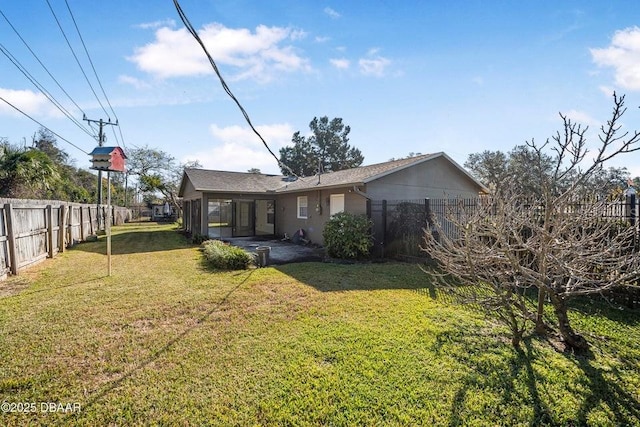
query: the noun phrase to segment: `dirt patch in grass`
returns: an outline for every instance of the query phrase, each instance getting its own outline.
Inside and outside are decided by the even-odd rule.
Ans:
[[[19,276],[11,277],[3,281],[0,281],[0,298],[10,297],[18,294],[29,287],[31,281],[27,278]]]

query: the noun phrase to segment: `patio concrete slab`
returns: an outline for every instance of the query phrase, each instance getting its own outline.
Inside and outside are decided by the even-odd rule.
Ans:
[[[251,253],[256,253],[256,249],[261,246],[267,246],[271,248],[269,254],[269,265],[275,265],[299,262],[323,261],[325,253],[324,248],[306,245],[295,244],[289,241],[284,241],[276,239],[271,239],[256,237],[235,237],[233,238],[224,238],[223,240],[235,246],[242,248]]]

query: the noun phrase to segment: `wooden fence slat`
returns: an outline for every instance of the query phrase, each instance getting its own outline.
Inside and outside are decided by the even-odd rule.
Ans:
[[[10,264],[10,268],[11,274],[16,275],[18,272],[18,261],[17,256],[16,241],[14,235],[14,223],[15,219],[13,213],[13,209],[11,204],[7,203],[5,206],[7,234],[9,251]]]
[[[67,209],[67,205],[62,204],[60,207],[60,212],[59,235],[60,240],[59,245],[59,251],[64,252],[66,248],[66,223]]]
[[[47,232],[48,258],[54,258],[53,223],[53,209],[51,205],[47,205],[47,225],[48,227]]]
[[[86,236],[85,235],[84,216],[83,211],[84,213],[84,208],[82,207],[80,207],[80,240],[85,240]]]
[[[23,269],[46,258],[53,258],[58,253],[78,242],[86,240],[88,236],[98,231],[97,227],[99,223],[105,224],[105,219],[99,218],[100,212],[104,215],[111,213],[112,221],[116,218],[130,218],[129,213],[125,213],[122,208],[113,206],[111,212],[107,211],[106,206],[97,207],[93,205],[46,200],[10,199],[0,198],[0,273],[0,280],[6,278],[7,274],[16,275]],[[92,208],[95,209],[96,215],[92,215]]]

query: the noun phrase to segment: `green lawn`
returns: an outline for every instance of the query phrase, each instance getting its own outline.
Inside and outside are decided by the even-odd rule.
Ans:
[[[349,265],[305,263],[235,272],[212,272],[201,263],[201,252],[168,225],[128,225],[114,228],[112,277],[106,277],[105,241],[85,243],[0,284],[0,425],[337,425],[640,425],[640,313],[583,303],[573,317],[574,326],[594,343],[592,357],[578,357],[555,350],[553,345],[537,338],[527,338],[520,353],[511,347],[503,329],[467,307],[461,307],[431,288],[426,276],[415,265],[395,263]]]

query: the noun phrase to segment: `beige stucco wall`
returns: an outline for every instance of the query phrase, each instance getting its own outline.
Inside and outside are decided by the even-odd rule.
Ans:
[[[349,191],[351,188],[336,188],[299,193],[285,194],[279,194],[276,204],[276,232],[282,236],[285,232],[291,237],[298,229],[302,228],[307,234],[308,238],[314,243],[323,244],[322,232],[325,224],[330,218],[330,212],[329,199],[331,194],[344,194],[345,206],[345,210],[352,213],[361,214],[366,214],[366,199],[360,195]],[[297,197],[306,195],[308,199],[308,212],[307,219],[301,219],[297,218]],[[320,211],[316,208],[320,205]]]
[[[480,188],[465,174],[443,157],[438,157],[391,174],[367,184],[367,193],[373,200],[404,200],[428,198],[473,197],[478,195]]]

